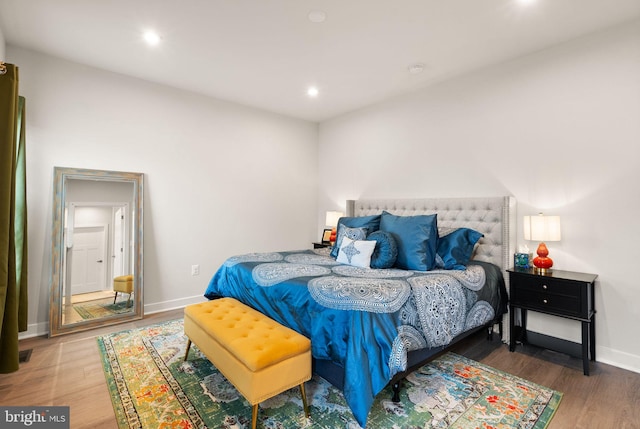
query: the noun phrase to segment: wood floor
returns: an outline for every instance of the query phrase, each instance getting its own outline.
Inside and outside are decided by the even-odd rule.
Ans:
[[[582,376],[582,360],[531,346],[518,346],[516,353],[510,353],[505,345],[496,340],[487,342],[485,333],[479,333],[455,347],[454,351],[465,356],[504,371],[557,390],[563,393],[563,399],[548,429],[586,428],[621,429],[640,428],[640,374],[624,370],[601,363],[592,363],[590,377]],[[41,337],[21,341],[21,349],[33,349],[29,362],[21,364],[20,370],[11,374],[0,375],[0,404],[25,406],[36,405],[59,405],[70,406],[71,429],[100,428],[118,429],[102,368],[96,337],[111,332],[115,332],[182,317],[182,309],[150,315],[143,320],[50,339]]]

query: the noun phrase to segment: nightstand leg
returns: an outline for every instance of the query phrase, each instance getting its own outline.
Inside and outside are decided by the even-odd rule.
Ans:
[[[515,309],[511,306],[509,313],[509,348],[510,352],[514,352],[515,350],[515,319],[514,315]]]
[[[594,361],[596,360],[595,335],[595,331],[596,327],[595,322],[596,315],[595,317],[595,313],[592,317],[590,325],[590,342],[591,360]]]
[[[527,310],[525,309],[521,309],[521,326],[522,324],[520,339],[524,345],[527,341]]]
[[[582,347],[583,369],[584,375],[589,375],[589,355],[590,323],[582,321]]]

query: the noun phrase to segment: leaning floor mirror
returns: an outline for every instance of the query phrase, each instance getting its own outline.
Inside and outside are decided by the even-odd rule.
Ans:
[[[50,308],[50,336],[54,336],[143,318],[143,174],[139,173],[54,167],[54,176],[52,258]]]

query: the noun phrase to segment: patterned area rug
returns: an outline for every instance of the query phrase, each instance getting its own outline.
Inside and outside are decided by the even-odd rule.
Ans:
[[[85,320],[89,319],[106,317],[115,314],[120,314],[133,311],[133,308],[131,304],[127,305],[127,300],[114,303],[113,305],[113,297],[106,300],[90,301],[73,304],[74,310]]]
[[[119,428],[222,428],[245,429],[251,426],[251,407],[201,353],[195,346],[191,348],[188,361],[183,363],[186,340],[181,319],[147,327],[115,333],[97,338]],[[368,429],[467,428],[545,428],[558,407],[562,394],[449,352],[411,374],[404,383],[400,403],[392,403],[389,387],[378,395],[368,419]],[[258,428],[288,428],[359,429],[340,392],[320,377],[315,376],[306,386],[312,419],[307,420],[303,413],[299,389],[294,388],[260,404]]]

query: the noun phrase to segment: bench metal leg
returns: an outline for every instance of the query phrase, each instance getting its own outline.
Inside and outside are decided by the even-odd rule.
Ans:
[[[188,355],[190,348],[190,347],[192,343],[190,339],[188,339],[188,341],[184,357],[183,361],[187,361]]]
[[[252,408],[252,429],[256,429],[257,425],[258,411],[258,404],[254,404]]]
[[[308,419],[310,416],[310,414],[307,400],[305,388],[304,383],[300,383],[300,390],[302,398],[305,415]]]

